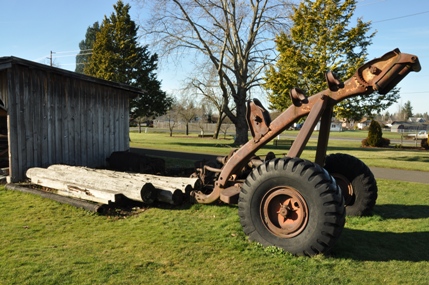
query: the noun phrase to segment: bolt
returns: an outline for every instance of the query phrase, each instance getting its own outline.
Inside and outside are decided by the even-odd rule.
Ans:
[[[276,212],[285,218],[287,218],[288,210],[285,205],[280,204],[280,208],[278,212]]]
[[[377,74],[381,71],[375,66],[371,66],[370,68],[370,72],[373,74]]]

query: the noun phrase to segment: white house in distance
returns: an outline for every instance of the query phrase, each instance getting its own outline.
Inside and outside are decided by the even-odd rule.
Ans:
[[[331,122],[330,131],[333,132],[342,132],[342,124],[341,122],[337,122],[333,121]],[[320,120],[315,127],[314,130],[315,131],[320,131]]]
[[[360,130],[362,130],[370,125],[372,120],[371,120],[364,118],[362,121],[357,124],[357,128]]]

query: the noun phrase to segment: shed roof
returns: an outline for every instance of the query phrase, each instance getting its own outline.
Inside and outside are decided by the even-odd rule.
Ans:
[[[31,68],[35,68],[49,72],[54,73],[81,80],[91,82],[102,85],[123,90],[128,92],[135,93],[130,97],[134,97],[145,92],[144,90],[124,84],[105,80],[90,76],[66,70],[60,68],[54,67],[48,65],[35,62],[12,56],[6,57],[0,57],[0,71],[2,70],[11,68],[14,65],[18,65],[25,66]]]

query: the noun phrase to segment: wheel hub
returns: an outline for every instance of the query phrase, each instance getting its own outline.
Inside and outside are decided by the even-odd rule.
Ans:
[[[337,173],[332,174],[332,175],[335,179],[342,192],[345,201],[345,205],[348,206],[353,204],[354,198],[354,191],[352,183],[344,175]]]
[[[273,189],[272,189],[265,194],[261,202],[261,216],[267,229],[276,236],[284,238],[290,238],[295,236],[302,232],[306,226],[308,221],[308,208],[304,199],[296,189],[288,187],[278,187]]]

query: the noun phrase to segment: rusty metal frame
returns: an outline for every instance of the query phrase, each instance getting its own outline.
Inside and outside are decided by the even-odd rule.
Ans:
[[[235,179],[236,174],[258,150],[302,117],[307,116],[305,123],[288,152],[288,156],[299,157],[304,149],[317,123],[321,118],[321,126],[315,161],[318,165],[324,165],[329,136],[331,118],[334,105],[343,100],[358,95],[369,95],[375,91],[381,94],[386,94],[411,71],[419,72],[421,68],[417,56],[401,53],[398,48],[378,58],[368,62],[359,68],[352,77],[343,83],[336,79],[332,74],[328,73],[327,78],[329,88],[307,98],[297,88],[291,91],[292,100],[294,104],[284,111],[281,115],[271,122],[265,110],[258,101],[249,102],[247,118],[253,138],[233,154],[223,167],[211,193],[205,194],[198,192],[194,193],[195,200],[199,203],[211,203],[221,198],[222,201],[229,203],[236,200],[233,196],[238,196],[240,190]]]

